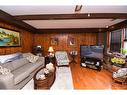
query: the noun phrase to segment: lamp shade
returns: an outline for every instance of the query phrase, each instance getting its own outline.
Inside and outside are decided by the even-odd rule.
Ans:
[[[54,52],[53,47],[51,45],[48,50],[48,52]]]

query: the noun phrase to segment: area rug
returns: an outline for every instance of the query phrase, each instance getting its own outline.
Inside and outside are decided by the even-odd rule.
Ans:
[[[73,88],[72,74],[71,73],[70,67],[56,67],[56,78],[54,82],[54,83],[50,89],[52,90],[56,89],[57,90],[61,89],[62,90],[67,90],[65,89],[70,90],[74,89]],[[33,90],[34,88],[34,83],[33,79],[29,81],[22,89],[23,90]]]

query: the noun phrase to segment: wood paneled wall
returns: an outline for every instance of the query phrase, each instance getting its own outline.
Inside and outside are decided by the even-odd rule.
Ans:
[[[21,38],[21,46],[19,47],[0,47],[0,55],[9,54],[17,52],[31,52],[32,50],[32,45],[33,39],[32,41],[33,37],[32,36],[33,34],[27,31],[20,29],[19,28],[9,24],[2,22],[0,22],[0,27],[1,27],[13,30],[19,32],[20,32]]]
[[[13,30],[20,32],[21,38],[21,46],[19,47],[0,47],[0,55],[4,54],[8,54],[18,52],[32,52],[32,46],[41,45],[44,47],[44,54],[47,55],[49,46],[51,46],[51,38],[55,38],[54,37],[58,38],[58,45],[53,45],[53,47],[55,51],[60,50],[65,50],[69,52],[73,50],[77,50],[79,55],[80,51],[80,45],[94,45],[98,44],[98,32],[89,32],[81,31],[81,33],[79,32],[65,33],[65,32],[63,33],[62,31],[58,32],[59,31],[55,32],[52,32],[54,33],[46,31],[44,32],[46,33],[38,34],[33,34],[27,31],[21,29],[12,25],[2,22],[0,22],[0,27],[2,27]],[[76,39],[76,44],[74,46],[70,46],[68,43],[68,37],[72,37]],[[102,38],[101,38],[102,40],[104,39]],[[99,36],[102,37],[104,36]]]
[[[97,43],[97,41],[98,33],[45,33],[41,34],[34,34],[34,46],[38,45],[42,45],[44,48],[44,54],[47,55],[49,46],[51,46],[51,38],[56,37],[58,38],[58,45],[53,45],[53,47],[55,51],[60,50],[65,50],[69,52],[73,50],[77,50],[78,51],[78,55],[81,55],[79,54],[80,52],[80,45],[96,45]],[[76,39],[76,44],[77,45],[73,46],[68,45],[68,37],[72,37]]]

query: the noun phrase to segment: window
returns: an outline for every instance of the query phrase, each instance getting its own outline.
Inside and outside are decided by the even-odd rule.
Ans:
[[[124,49],[127,50],[127,28],[124,29],[125,33],[124,44]],[[125,54],[127,55],[127,51]]]
[[[120,52],[121,46],[121,41],[122,29],[117,30],[113,31],[112,30],[111,35],[110,48],[111,51],[116,52]]]
[[[127,28],[125,28],[125,40],[127,40]]]

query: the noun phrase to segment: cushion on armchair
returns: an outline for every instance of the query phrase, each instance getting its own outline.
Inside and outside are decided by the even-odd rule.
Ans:
[[[123,68],[119,69],[117,72],[113,72],[113,78],[123,77],[123,76],[127,75],[127,68]]]
[[[57,61],[57,65],[69,65],[69,61],[68,56],[66,51],[56,51],[55,56]]]

